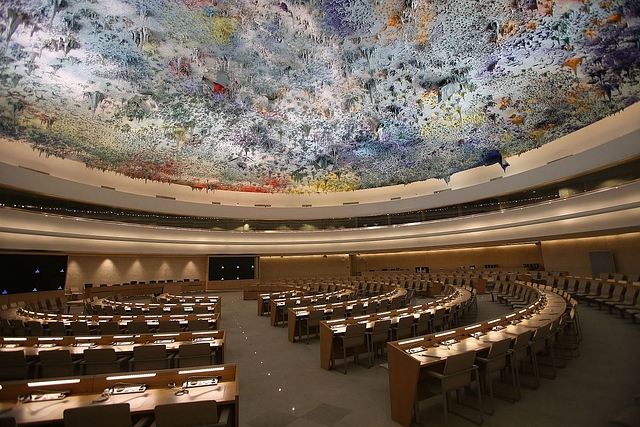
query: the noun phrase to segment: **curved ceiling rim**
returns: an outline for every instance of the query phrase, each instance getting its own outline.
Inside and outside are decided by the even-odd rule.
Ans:
[[[278,255],[284,253],[312,254],[317,253],[338,253],[394,251],[416,248],[424,249],[466,245],[497,244],[517,241],[538,240],[568,235],[595,235],[621,229],[640,230],[640,203],[637,199],[640,181],[623,188],[603,191],[566,200],[542,204],[533,208],[524,208],[476,217],[409,226],[385,227],[369,230],[347,230],[330,232],[262,233],[194,232],[189,230],[134,226],[121,227],[115,224],[95,224],[92,230],[89,222],[18,211],[0,210],[3,224],[7,224],[0,233],[3,247],[16,250],[60,250],[72,252],[155,253],[213,253]],[[12,233],[4,232],[12,228]]]
[[[347,193],[333,193],[325,197],[299,196],[276,194],[255,194],[226,192],[240,200],[234,204],[213,204],[219,192],[200,194],[202,201],[196,203],[185,196],[193,197],[194,190],[177,185],[149,185],[145,190],[151,190],[151,195],[124,191],[105,185],[100,186],[79,182],[85,175],[76,180],[58,176],[62,171],[47,168],[53,160],[43,160],[33,151],[34,162],[24,158],[11,158],[12,150],[6,152],[0,165],[0,183],[16,188],[66,199],[136,210],[170,214],[241,219],[310,219],[343,218],[413,211],[431,207],[446,206],[508,193],[555,181],[611,165],[640,155],[640,119],[640,102],[616,115],[609,117],[532,151],[508,159],[512,164],[504,175],[491,167],[481,167],[453,175],[448,186],[441,180],[429,180],[420,183]],[[283,197],[298,201],[296,206],[286,205],[278,206],[274,203]],[[321,200],[326,205],[316,206],[314,200]],[[66,160],[61,162],[66,165],[78,163]],[[326,204],[329,198],[333,204]],[[5,149],[8,141],[3,141]]]

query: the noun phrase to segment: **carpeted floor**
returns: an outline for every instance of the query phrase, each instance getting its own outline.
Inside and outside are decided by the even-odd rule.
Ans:
[[[310,344],[287,342],[287,328],[269,326],[269,318],[257,316],[256,301],[243,301],[241,292],[221,293],[223,304],[221,327],[227,331],[226,362],[239,364],[240,388],[240,426],[245,427],[304,427],[397,426],[390,416],[387,370],[379,366],[384,360],[376,359],[376,365],[369,369],[349,363],[347,376],[338,370],[326,371],[319,367],[319,340],[313,338]],[[566,368],[558,370],[557,379],[542,379],[538,390],[522,389],[522,400],[514,403],[494,398],[495,414],[485,417],[484,425],[491,427],[532,426],[608,426],[608,420],[630,406],[640,406],[635,398],[640,392],[640,326],[592,307],[581,306],[579,312],[584,338],[580,346],[580,357],[569,360]],[[421,403],[422,424],[432,426],[443,425],[444,418],[440,396]],[[491,300],[489,296],[479,296],[478,321],[505,313],[506,307]],[[467,426],[473,424],[452,414],[449,418],[449,426]],[[510,392],[507,385],[497,384],[497,391]]]

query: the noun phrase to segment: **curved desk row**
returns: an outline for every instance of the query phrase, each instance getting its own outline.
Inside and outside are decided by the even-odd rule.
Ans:
[[[10,416],[15,418],[18,425],[24,426],[41,425],[62,425],[64,409],[128,402],[133,416],[152,414],[157,405],[172,403],[182,403],[206,400],[216,400],[219,411],[229,407],[231,415],[230,425],[239,426],[239,406],[238,369],[235,364],[228,364],[186,369],[173,369],[154,372],[144,371],[124,375],[110,374],[62,378],[49,381],[18,381],[4,382],[0,384],[0,413],[5,417]],[[195,376],[211,379],[210,384],[199,386],[189,394],[188,392]]]
[[[180,345],[191,343],[207,343],[216,350],[217,363],[224,363],[226,331],[215,330],[217,331],[203,331],[172,333],[141,334],[103,335],[52,337],[36,337],[32,336],[26,337],[0,337],[0,352],[23,350],[26,358],[31,359],[37,358],[40,351],[47,350],[68,350],[72,356],[82,356],[85,349],[112,348],[119,354],[131,354],[135,346],[150,344],[164,344],[168,351],[177,351]]]
[[[367,315],[351,317],[344,319],[328,320],[320,322],[320,365],[322,369],[328,370],[332,369],[331,362],[336,354],[337,349],[334,346],[334,337],[345,332],[347,325],[355,323],[361,323],[366,324],[366,329],[371,331],[376,321],[381,320],[390,319],[392,325],[396,325],[402,317],[411,317],[414,322],[419,318],[421,313],[428,312],[432,314],[439,308],[449,309],[460,306],[467,303],[472,298],[472,293],[466,289],[457,289],[449,287],[452,292],[447,296],[432,302],[420,305],[390,311]],[[367,347],[353,350],[361,353],[369,351]]]
[[[390,395],[392,419],[405,427],[412,426],[414,406],[421,370],[433,369],[435,365],[443,364],[448,356],[472,350],[479,352],[489,348],[492,342],[507,338],[514,339],[520,333],[537,329],[548,325],[564,315],[567,309],[567,299],[545,287],[544,290],[535,289],[539,294],[537,301],[510,314],[476,324],[400,341],[387,343]]]
[[[289,297],[285,298],[271,299],[269,301],[270,313],[270,322],[271,326],[276,326],[281,315],[283,320],[287,320],[288,312],[288,308],[294,306],[306,306],[314,302],[328,303],[348,300],[355,292],[353,289],[348,288],[344,288],[339,290],[328,293],[324,293],[313,295]]]
[[[45,325],[49,322],[62,322],[69,326],[73,322],[85,322],[92,327],[97,327],[100,322],[118,322],[122,327],[131,322],[145,322],[152,327],[157,326],[159,322],[170,321],[178,322],[183,326],[187,326],[189,321],[198,320],[206,321],[212,328],[219,329],[219,313],[207,314],[154,315],[79,315],[48,313],[34,311],[18,308],[19,309],[6,310],[1,313],[2,317],[9,319],[20,319],[24,321],[36,321]]]
[[[356,304],[362,304],[363,311],[368,311],[367,315],[373,315],[379,311],[386,312],[390,306],[395,309],[400,309],[407,291],[402,288],[394,288],[392,290],[380,295],[353,300],[331,303],[318,304],[312,305],[287,307],[288,337],[289,342],[295,342],[296,337],[300,335],[300,324],[301,320],[307,317],[312,310],[322,310],[326,317],[331,315],[335,308],[344,307],[346,313],[352,316],[359,316],[366,313],[352,313]],[[384,300],[389,301],[385,306],[381,305]],[[296,319],[291,322],[290,319]],[[392,302],[397,300],[397,303]]]

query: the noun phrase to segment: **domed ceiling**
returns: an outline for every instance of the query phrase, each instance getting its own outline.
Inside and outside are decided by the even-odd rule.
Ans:
[[[115,171],[129,177],[182,184],[201,189],[294,193],[350,191],[448,177],[457,172],[481,165],[509,167],[506,158],[533,149],[612,114],[640,100],[640,3],[635,0],[495,0],[491,1],[333,0],[266,1],[262,0],[3,0],[0,10],[0,135],[31,145],[43,154],[77,160],[92,168]]]

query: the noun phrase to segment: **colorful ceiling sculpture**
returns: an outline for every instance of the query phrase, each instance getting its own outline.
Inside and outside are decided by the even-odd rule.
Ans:
[[[294,193],[346,191],[407,183],[433,178],[448,179],[453,173],[473,167],[498,163],[506,169],[506,158],[536,148],[637,102],[640,95],[640,3],[636,0],[284,0],[3,0],[0,9],[0,135],[28,143],[45,155],[76,159],[91,168],[115,171],[133,178],[185,184],[195,188]]]

